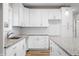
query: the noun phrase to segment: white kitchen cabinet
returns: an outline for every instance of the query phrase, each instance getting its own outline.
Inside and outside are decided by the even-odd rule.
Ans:
[[[46,27],[48,27],[48,9],[40,9],[41,17],[41,26]]]
[[[23,7],[24,7],[21,3],[17,4],[19,3],[13,3],[13,26],[22,26],[23,24],[23,18],[24,20],[23,15]]]
[[[73,15],[72,8],[68,7],[63,7],[61,8],[62,14],[62,23],[61,28],[62,32],[61,30],[61,36],[64,37],[71,37],[72,39],[73,35]]]
[[[13,21],[12,17],[13,11],[12,13],[13,9],[12,11],[12,5],[11,7],[9,3],[9,8],[8,12],[9,12],[8,18],[9,22],[9,30],[12,30],[12,19]]]
[[[40,9],[30,9],[30,26],[34,27],[38,27],[41,26],[41,18]]]
[[[29,21],[29,8],[24,7],[24,12],[22,13],[24,13],[23,17],[24,15],[23,19],[24,17],[23,23],[23,27],[27,27],[30,26]]]
[[[49,10],[48,13],[48,17],[49,21],[51,18],[52,20],[55,19],[60,19],[61,21],[61,9],[47,9]]]
[[[25,40],[24,38],[23,40],[19,42],[16,50],[17,53],[15,54],[18,56],[24,56],[26,52]]]
[[[7,4],[3,4],[3,14],[4,18],[3,16],[4,20],[3,21],[4,31],[8,31],[12,29],[12,6],[11,8],[10,4],[6,3]]]
[[[30,26],[35,27],[48,27],[48,10],[44,9],[30,9]]]
[[[20,26],[19,15],[19,5],[15,3],[14,5],[13,3],[13,22],[12,20],[13,24],[12,22],[13,26]]]
[[[49,43],[48,36],[29,36],[28,41],[28,49],[48,49],[49,47]]]
[[[18,9],[19,8],[18,12],[19,11],[18,15],[19,13],[19,22],[20,24],[18,25],[23,26],[24,22],[24,20],[23,15],[24,17],[23,10],[24,6],[21,4],[17,4],[19,5]]]
[[[25,56],[26,51],[25,48],[25,39],[24,39],[19,42],[5,49],[6,53],[6,56]]]
[[[68,54],[63,51],[59,46],[52,41],[50,39],[50,45],[51,49],[50,54],[52,56],[68,56]]]

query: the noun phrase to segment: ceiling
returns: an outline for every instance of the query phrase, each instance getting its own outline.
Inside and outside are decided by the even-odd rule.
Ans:
[[[76,12],[79,12],[79,3],[23,3],[24,6],[31,8],[55,8],[66,7],[70,7],[74,8]]]

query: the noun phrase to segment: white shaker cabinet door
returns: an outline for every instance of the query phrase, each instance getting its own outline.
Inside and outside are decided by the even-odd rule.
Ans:
[[[30,26],[34,27],[38,27],[41,26],[41,18],[40,9],[30,9]]]
[[[48,36],[43,36],[45,37],[41,36],[29,36],[28,41],[28,48],[31,49],[48,49],[49,47],[49,45]]]
[[[25,7],[24,8],[24,13],[23,11],[24,15],[23,18],[24,16],[24,22],[23,20],[24,25],[22,26],[26,27],[30,26],[29,21],[29,9]]]
[[[38,40],[39,44],[39,47],[42,49],[48,49],[49,47],[49,43],[48,36],[39,36],[39,42]]]
[[[13,4],[13,24],[12,22],[13,26],[19,26],[19,13],[18,15],[19,11],[19,10],[18,6],[19,8],[18,4]]]
[[[26,51],[25,48],[25,39],[21,40],[18,44],[17,47],[16,51],[17,49],[16,53],[17,51],[17,56],[25,56]]]
[[[19,13],[18,12],[19,16],[19,25],[22,26],[23,26],[24,23],[22,22],[24,21],[23,14],[23,7],[25,7],[21,4],[19,4],[19,11],[18,9]]]
[[[41,11],[41,26],[46,27],[48,27],[48,10],[46,9],[41,9],[40,13]]]
[[[48,19],[53,19],[51,20],[56,19],[60,19],[61,21],[61,10],[59,9],[48,9]]]
[[[29,36],[28,41],[28,49],[35,49],[37,44],[36,40],[36,36]]]

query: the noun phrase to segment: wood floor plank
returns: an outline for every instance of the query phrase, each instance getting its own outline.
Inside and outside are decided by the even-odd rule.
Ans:
[[[49,56],[50,54],[50,49],[48,50],[29,50],[27,53],[26,51],[26,56]]]

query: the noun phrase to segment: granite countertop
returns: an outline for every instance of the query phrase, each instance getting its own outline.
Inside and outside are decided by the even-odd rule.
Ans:
[[[4,48],[7,48],[15,44],[20,41],[24,38],[26,38],[27,40],[28,36],[20,35],[18,35],[22,38],[16,39],[7,39],[7,41],[5,41]]]
[[[48,34],[39,34],[35,33],[37,34],[19,34],[18,36],[22,38],[16,39],[7,39],[7,41],[5,41],[4,48],[7,48],[15,44],[24,38],[27,38],[27,40],[29,36],[48,36]]]
[[[69,53],[70,55],[75,56],[73,55],[79,56],[78,50],[79,51],[78,49],[76,49],[77,48],[79,47],[77,45],[79,44],[75,45],[74,47],[74,43],[77,42],[73,39],[75,38],[60,38],[54,37],[50,37],[49,39],[54,42],[56,43]],[[75,48],[75,46],[77,46],[77,47]]]
[[[48,36],[50,35],[43,33],[45,34],[37,33],[32,33],[28,34],[24,34],[27,36]]]
[[[20,39],[7,39],[7,41],[5,43],[4,48],[7,48],[13,45],[22,40],[22,38],[18,38]]]

